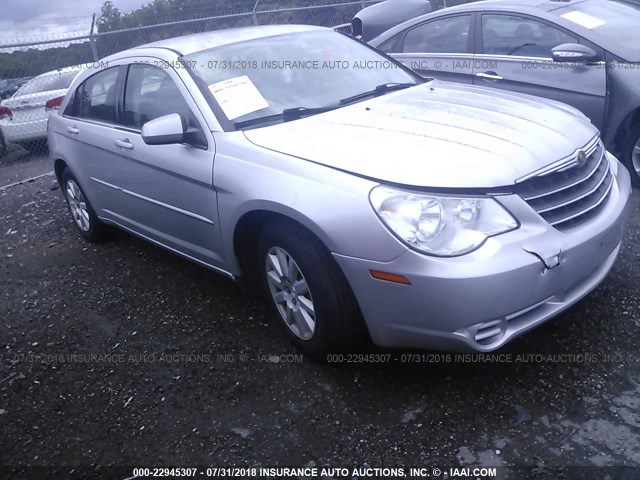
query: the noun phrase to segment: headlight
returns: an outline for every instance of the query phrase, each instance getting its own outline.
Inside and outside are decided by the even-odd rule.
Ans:
[[[438,256],[455,256],[468,253],[480,247],[488,237],[504,233],[518,228],[518,223],[494,198],[484,197],[461,197],[428,195],[404,191],[383,186],[377,186],[370,193],[370,200],[376,212],[387,227],[410,247],[425,253]]]

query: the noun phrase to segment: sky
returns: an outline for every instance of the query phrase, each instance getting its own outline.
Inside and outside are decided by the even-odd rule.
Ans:
[[[77,32],[88,33],[91,21],[91,15],[95,12],[98,16],[104,0],[0,0],[0,45],[10,43],[17,40],[40,40],[46,37],[54,38],[58,35],[69,32]],[[127,12],[135,9],[148,2],[148,0],[111,0],[121,12]]]

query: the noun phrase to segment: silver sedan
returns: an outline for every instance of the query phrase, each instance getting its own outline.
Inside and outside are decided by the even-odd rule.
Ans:
[[[362,43],[328,29],[305,26],[271,26],[220,31],[167,40],[122,52],[106,59],[101,68],[82,72],[49,125],[50,154],[73,219],[83,236],[93,241],[103,240],[114,225],[264,293],[294,344],[313,357],[353,349],[369,338],[377,345],[489,352],[558,314],[595,288],[606,276],[617,257],[629,213],[630,174],[604,147],[596,128],[576,108],[525,95],[424,79]]]

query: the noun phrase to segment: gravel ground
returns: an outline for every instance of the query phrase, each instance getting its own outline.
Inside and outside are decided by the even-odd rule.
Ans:
[[[427,356],[428,362],[321,364],[302,359],[288,341],[265,304],[245,297],[232,282],[121,232],[112,242],[96,246],[79,238],[52,177],[0,190],[0,465],[362,465],[527,465],[546,469],[563,465],[640,465],[640,364],[637,347],[640,336],[640,195],[634,193],[632,222],[620,258],[609,277],[593,294],[561,316],[500,351],[513,357],[511,362],[452,362],[445,356]],[[542,355],[518,362],[516,355]],[[12,178],[13,173],[5,170],[1,178]],[[389,352],[398,359],[403,352]]]
[[[8,185],[49,172],[53,170],[52,165],[48,158],[47,153],[43,151],[34,157],[26,150],[14,144],[8,144],[7,149],[4,155],[0,156],[0,186]]]

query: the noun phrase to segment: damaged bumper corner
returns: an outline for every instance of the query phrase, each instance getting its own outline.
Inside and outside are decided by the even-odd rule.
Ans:
[[[572,231],[559,231],[550,226],[518,196],[501,197],[500,201],[523,222],[520,228],[510,233],[490,238],[479,250],[467,255],[450,258],[431,257],[409,250],[391,262],[377,262],[334,254],[350,283],[361,307],[374,343],[386,347],[421,348],[437,350],[483,352],[495,350],[516,337],[550,319],[578,301],[598,286],[605,278],[615,262],[629,221],[630,211],[628,200],[631,188],[629,174],[625,171],[618,176],[617,183],[601,213],[593,220]],[[369,270],[377,270],[402,275],[409,280],[410,286],[373,279]]]

